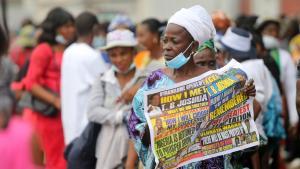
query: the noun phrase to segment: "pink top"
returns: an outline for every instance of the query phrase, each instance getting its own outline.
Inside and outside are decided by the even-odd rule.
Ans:
[[[6,129],[0,129],[0,168],[3,169],[36,169],[36,168],[33,162],[31,150],[31,140],[33,132],[32,127],[26,122],[19,117],[12,117],[8,126]]]

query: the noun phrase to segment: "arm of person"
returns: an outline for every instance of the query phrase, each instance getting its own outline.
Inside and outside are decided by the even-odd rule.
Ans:
[[[300,110],[300,79],[298,79],[297,82],[297,92],[296,101],[297,111],[299,114]]]
[[[129,146],[127,156],[127,160],[125,165],[125,169],[135,169],[136,163],[138,161],[138,157],[136,152],[134,148],[134,144],[130,139],[128,145],[129,143]]]
[[[60,102],[60,98],[54,94],[46,90],[41,84],[41,78],[43,75],[47,70],[52,57],[53,57],[53,53],[51,48],[49,45],[43,44],[44,45],[37,46],[35,50],[33,51],[32,56],[30,59],[30,63],[27,75],[26,76],[25,85],[28,91],[34,96],[50,104],[54,105],[57,109],[61,108]]]
[[[257,100],[255,98],[253,101],[253,107],[254,115],[254,119],[255,121],[261,111],[262,110],[261,106]]]
[[[102,82],[101,77],[98,77],[95,82],[92,88],[88,105],[88,110],[87,112],[88,120],[94,122],[101,124],[110,124],[114,125],[123,123],[123,120],[124,116],[127,112],[123,110],[115,110],[104,107],[105,95],[105,85],[103,81]]]
[[[40,85],[38,84],[36,84],[32,86],[31,91],[30,91],[32,95],[50,104],[54,106],[58,109],[60,110],[61,108],[61,102],[59,97],[52,93],[48,91]]]
[[[246,84],[244,89],[243,89],[247,96],[251,97],[255,97],[256,95],[256,91],[254,83],[254,80],[252,79],[250,79]],[[260,104],[259,103],[255,98],[253,101],[254,121],[258,116],[262,109]]]
[[[284,59],[282,59],[283,65],[282,75],[281,78],[283,83],[283,87],[286,97],[288,110],[289,116],[289,121],[291,125],[292,126],[296,126],[299,120],[299,118],[296,107],[296,82],[297,84],[296,75],[296,68],[292,60],[290,55],[286,52],[281,51],[282,56]]]
[[[144,81],[146,77],[144,76],[142,76],[138,78],[134,85],[124,92],[122,94],[117,101],[120,102],[124,102],[126,104],[131,103],[136,93],[143,84]]]

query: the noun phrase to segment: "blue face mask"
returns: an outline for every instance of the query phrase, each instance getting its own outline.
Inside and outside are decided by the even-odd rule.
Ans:
[[[134,63],[132,63],[128,69],[127,71],[123,72],[118,69],[115,65],[112,65],[112,67],[113,71],[121,74],[127,74],[128,73],[136,67]]]
[[[93,39],[92,43],[92,47],[95,47],[93,48],[97,49],[104,46],[106,42],[105,38],[100,36],[95,36]]]
[[[67,42],[63,36],[59,34],[57,35],[56,35],[55,39],[57,43],[65,45],[66,43],[67,45]]]
[[[169,61],[166,61],[165,63],[167,67],[174,69],[178,69],[184,65],[188,62],[191,56],[186,57],[184,54],[190,47],[191,46],[193,42],[191,42],[189,46],[186,48],[184,52],[179,53],[176,57]]]

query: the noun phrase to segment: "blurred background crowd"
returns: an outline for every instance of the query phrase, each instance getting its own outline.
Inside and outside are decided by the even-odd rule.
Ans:
[[[268,132],[270,119],[263,119],[262,125],[268,141],[255,152],[249,155],[245,163],[250,168],[300,168],[300,135],[298,113],[300,109],[300,1],[296,0],[200,0],[158,0],[54,0],[50,1],[8,0],[6,5],[8,29],[6,33],[9,40],[9,46],[1,58],[0,74],[0,169],[21,168],[26,169],[37,168],[64,169],[67,165],[71,166],[77,160],[70,158],[64,150],[73,142],[73,147],[77,145],[73,140],[94,123],[103,125],[92,153],[96,154],[97,161],[96,168],[110,169],[115,168],[138,168],[140,164],[132,144],[128,139],[126,117],[131,108],[131,102],[136,92],[143,82],[148,73],[165,66],[162,41],[169,16],[181,8],[200,4],[210,13],[217,34],[204,48],[200,61],[200,66],[207,66],[211,69],[219,68],[228,63],[229,59],[221,39],[228,33],[229,28],[243,29],[251,34],[251,44],[254,48],[256,57],[262,59],[276,85],[277,95],[273,90],[271,98],[281,100],[268,105],[268,112],[274,113],[279,110],[276,125],[280,124],[277,132]],[[255,72],[256,66],[250,68]],[[215,57],[209,58],[212,52]]]

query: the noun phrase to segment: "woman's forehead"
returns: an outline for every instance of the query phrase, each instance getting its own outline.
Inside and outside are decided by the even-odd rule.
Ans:
[[[184,27],[183,29],[183,27],[176,24],[170,23],[169,23],[166,28],[165,35],[166,36],[187,36],[188,34],[188,33]]]
[[[129,47],[117,46],[118,47],[114,47],[106,51],[109,53],[118,52],[131,52],[133,49],[133,47]]]

